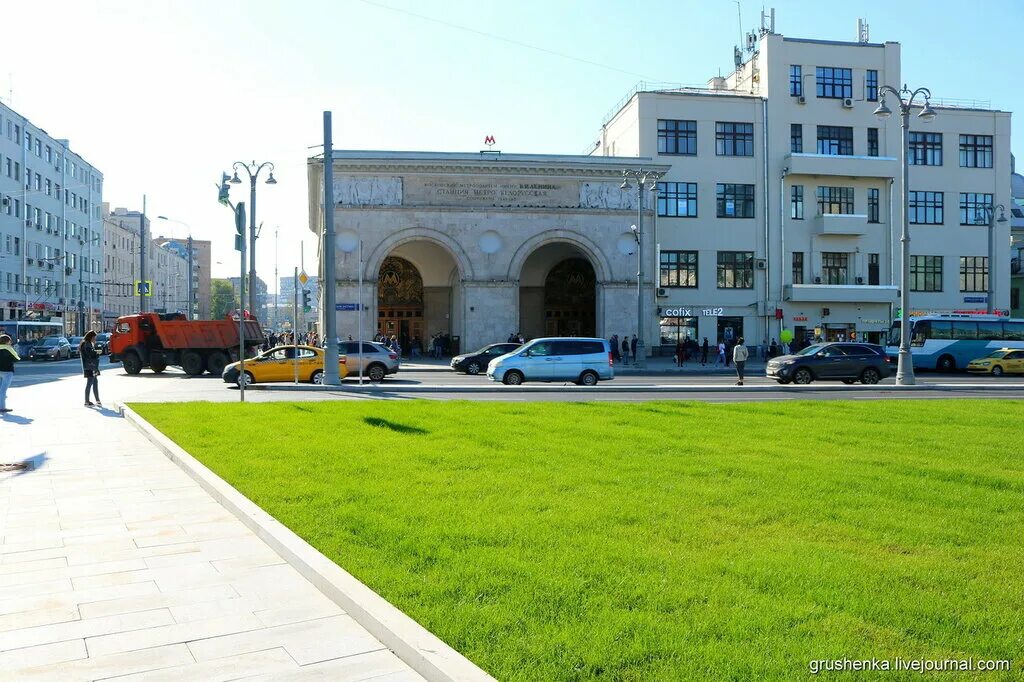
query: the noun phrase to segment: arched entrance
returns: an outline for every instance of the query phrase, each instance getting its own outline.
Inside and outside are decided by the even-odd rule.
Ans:
[[[596,291],[597,279],[594,268],[587,256],[576,246],[565,243],[551,243],[538,248],[525,261],[520,279],[520,316],[521,332],[528,338],[547,336],[595,336],[597,329]]]
[[[432,337],[438,334],[447,339],[449,347],[460,322],[457,313],[460,293],[458,269],[453,258],[443,247],[428,241],[406,242],[395,248],[384,258],[378,271],[377,284],[377,331],[389,337],[393,335],[397,338],[406,356],[429,351]]]

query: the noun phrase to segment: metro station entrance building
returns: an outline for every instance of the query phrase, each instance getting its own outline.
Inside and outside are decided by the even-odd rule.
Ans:
[[[335,151],[334,158],[337,323],[340,337],[356,337],[361,314],[364,339],[378,332],[398,337],[404,349],[417,342],[426,350],[434,334],[448,334],[463,352],[520,333],[525,337],[631,335],[637,332],[637,247],[630,227],[637,222],[637,189],[621,190],[622,170],[642,166],[665,172],[668,166],[653,166],[648,159],[584,156]],[[643,300],[646,338],[649,345],[658,332],[653,283],[655,242],[653,212],[645,212]],[[310,229],[322,239],[323,223],[322,159],[309,159]]]

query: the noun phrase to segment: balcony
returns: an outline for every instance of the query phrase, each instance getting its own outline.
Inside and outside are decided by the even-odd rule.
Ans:
[[[796,285],[784,285],[783,300],[797,302],[844,303],[896,303],[898,291],[897,286],[881,285],[839,285],[817,284],[800,284]]]
[[[830,155],[806,153],[792,153],[786,156],[785,162],[791,175],[841,176],[877,178],[896,178],[900,170],[898,159],[894,157],[838,155]]]
[[[868,223],[868,215],[850,214],[818,214],[815,218],[813,223],[816,234],[823,235],[846,236],[859,236],[866,234]]]

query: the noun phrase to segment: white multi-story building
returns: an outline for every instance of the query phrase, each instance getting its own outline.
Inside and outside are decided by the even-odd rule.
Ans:
[[[140,300],[136,292],[136,282],[141,281],[139,248],[141,235],[140,226],[144,218],[142,212],[116,208],[111,213],[105,203],[103,209],[104,241],[104,254],[103,258],[105,301],[103,326],[109,330],[119,316],[136,313],[140,311]],[[146,264],[144,281],[152,282],[151,296],[145,298],[145,309],[154,312],[186,312],[188,305],[188,259],[177,250],[150,238],[150,221],[145,217],[146,239]]]
[[[767,28],[749,37],[748,50],[737,50],[737,68],[730,76],[712,78],[706,87],[637,88],[605,122],[594,155],[647,157],[672,167],[658,185],[656,231],[658,276],[655,309],[663,347],[687,337],[712,341],[743,334],[751,345],[778,338],[783,329],[793,330],[797,337],[862,338],[878,342],[897,313],[900,272],[901,131],[898,103],[891,95],[885,100],[895,115],[884,121],[874,115],[882,85],[903,85],[899,43],[843,42],[786,38]],[[927,123],[917,117],[924,100],[919,96],[911,113],[909,190],[911,306],[914,311],[944,312],[959,311],[986,312],[989,269],[995,270],[995,310],[1009,309],[1009,226],[999,220],[999,205],[1010,206],[1010,114],[977,102],[957,102],[931,98],[936,117]],[[989,262],[989,221],[994,220],[994,262]]]
[[[54,138],[6,105],[0,104],[0,302],[0,320],[60,321],[66,334],[80,334],[89,328],[100,329],[103,291],[100,270],[102,255],[100,210],[103,180],[102,174],[69,148],[68,140]]]

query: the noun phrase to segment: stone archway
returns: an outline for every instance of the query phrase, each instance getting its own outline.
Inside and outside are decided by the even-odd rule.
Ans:
[[[536,249],[524,261],[519,280],[519,309],[520,331],[527,338],[546,336],[595,336],[598,328],[597,276],[594,266],[586,254],[575,245],[562,242],[553,242]]]

